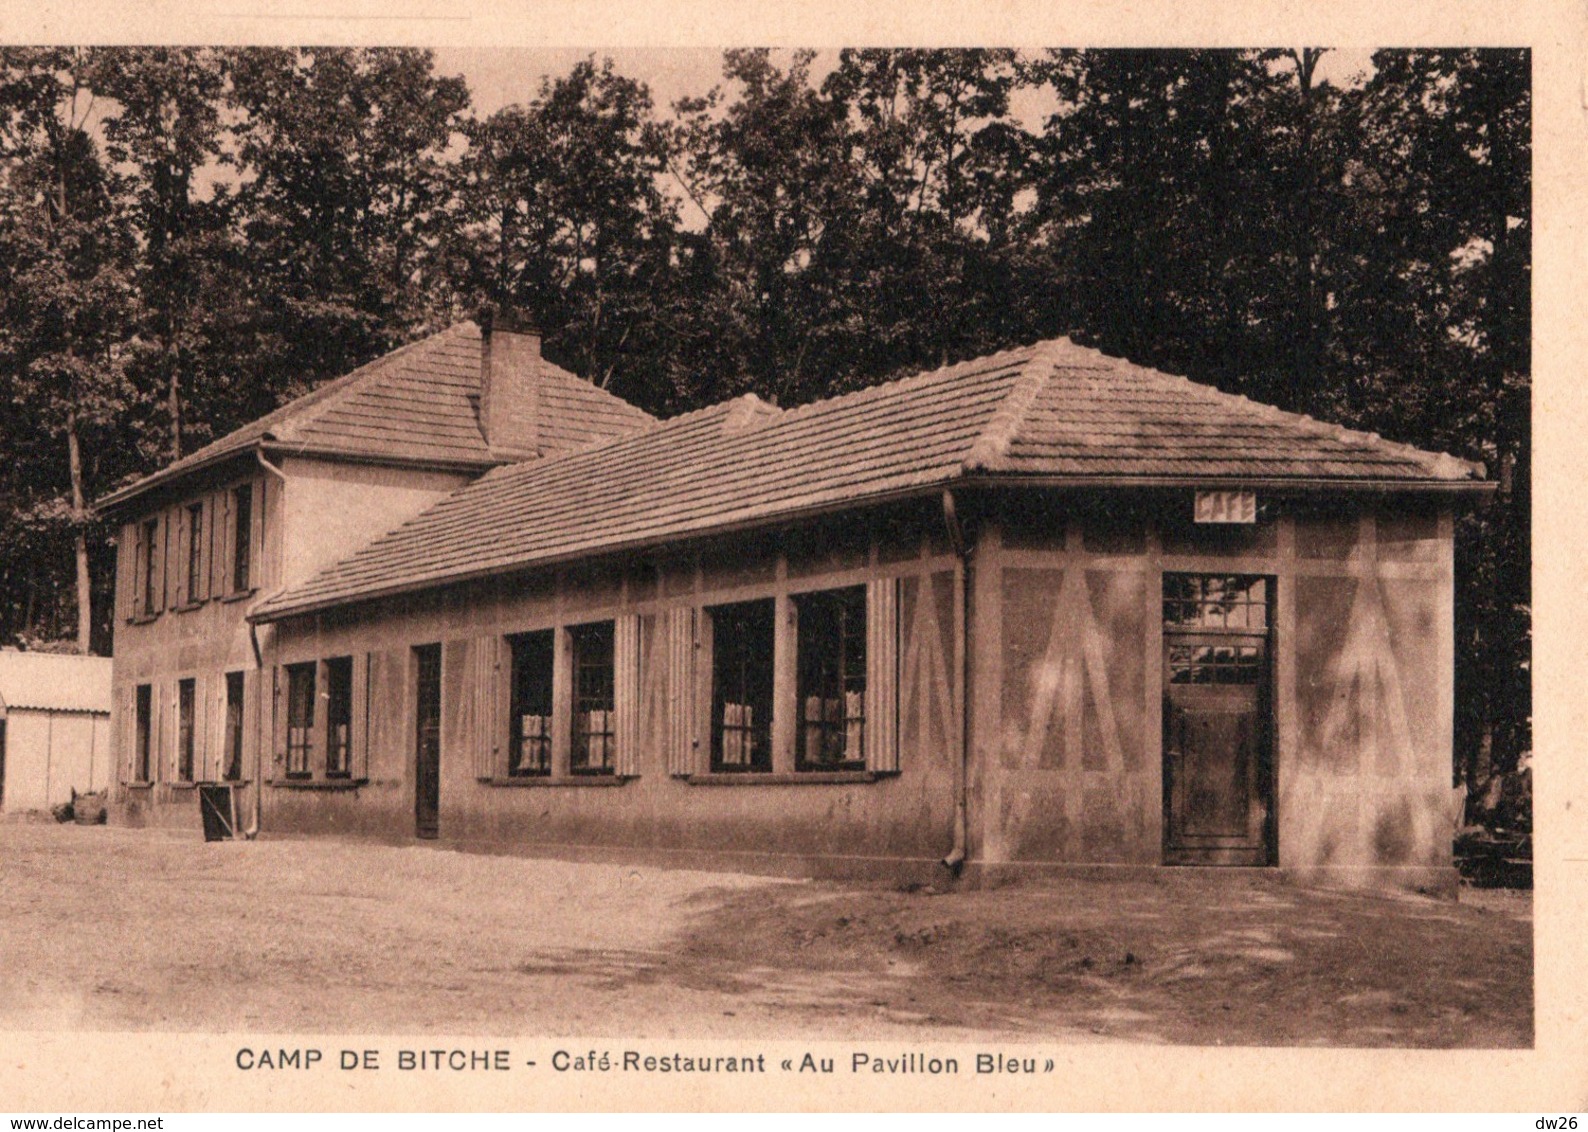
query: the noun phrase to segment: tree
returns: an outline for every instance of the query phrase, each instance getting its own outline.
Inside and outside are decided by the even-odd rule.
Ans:
[[[110,425],[125,406],[125,390],[117,348],[126,336],[128,239],[116,220],[115,183],[87,129],[94,101],[84,82],[90,63],[84,51],[69,49],[4,49],[0,54],[0,156],[5,162],[4,192],[0,197],[0,367],[16,417],[50,440],[56,453],[46,474],[25,464],[11,468],[15,517],[41,535],[53,528],[69,531],[75,571],[76,641],[80,652],[90,651],[94,624],[87,484],[93,473],[83,440]]]
[[[787,403],[831,391],[813,378],[812,354],[824,329],[838,325],[851,313],[841,299],[821,287],[832,276],[818,267],[856,197],[843,107],[820,94],[809,82],[813,52],[795,52],[786,70],[775,65],[768,50],[725,52],[724,76],[741,88],[737,99],[728,103],[720,88],[702,98],[682,100],[675,109],[676,173],[691,201],[707,217],[706,231],[683,245],[684,275],[693,282],[679,299],[680,365],[697,378],[693,396],[710,401],[750,390]]]
[[[678,205],[661,190],[660,178],[667,164],[668,140],[655,119],[647,87],[615,72],[611,62],[586,59],[559,80],[543,80],[538,97],[526,106],[511,106],[465,128],[470,144],[454,175],[458,239],[454,252],[456,290],[472,299],[528,311],[546,335],[546,352],[596,383],[654,409],[668,403],[644,361],[666,351],[665,314]]]
[[[104,120],[106,157],[126,169],[125,220],[141,243],[133,278],[138,294],[138,326],[129,366],[134,372],[145,371],[163,391],[169,431],[168,459],[184,455],[184,399],[203,392],[198,387],[205,357],[215,354],[224,336],[218,323],[240,281],[226,270],[234,257],[224,185],[200,195],[194,180],[202,174],[213,174],[226,137],[221,115],[228,57],[214,49],[172,48],[128,48],[96,51],[91,74],[97,94],[113,100],[116,107]]]
[[[1010,116],[1010,94],[1023,79],[1013,50],[843,50],[837,68],[823,84],[823,93],[841,106],[850,131],[850,156],[856,191],[842,245],[847,255],[831,257],[823,266],[854,307],[860,332],[836,344],[835,354],[854,359],[846,367],[868,380],[910,368],[989,351],[1037,334],[1041,317],[1026,267],[1030,258],[1018,233],[1019,203],[1028,188],[1030,137]]]
[[[1380,379],[1380,416],[1427,444],[1484,461],[1503,484],[1495,505],[1464,518],[1458,530],[1457,752],[1460,774],[1475,791],[1491,770],[1508,771],[1530,747],[1530,595],[1530,60],[1526,50],[1469,50],[1382,52],[1374,56],[1376,72],[1361,94],[1362,180],[1371,191],[1351,240],[1360,315],[1348,327],[1356,367]]]
[[[232,56],[229,109],[238,115],[236,153],[227,157],[238,168],[237,206],[250,294],[251,318],[242,365],[249,371],[258,411],[452,320],[451,303],[436,253],[446,216],[444,167],[448,150],[459,138],[469,95],[462,79],[435,76],[431,54],[410,49],[247,49]]]

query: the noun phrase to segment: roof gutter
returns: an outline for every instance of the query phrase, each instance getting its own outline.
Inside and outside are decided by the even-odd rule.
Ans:
[[[1107,488],[1255,490],[1302,493],[1326,491],[1360,494],[1468,494],[1485,495],[1494,493],[1497,485],[1490,480],[1404,480],[1382,479],[1343,480],[1319,477],[1305,478],[1268,477],[1174,477],[1078,476],[981,473],[964,477],[956,486],[975,487]]]
[[[1374,495],[1405,494],[1492,495],[1496,486],[1492,481],[1427,481],[1218,478],[1037,476],[984,473],[911,485],[907,487],[813,505],[768,516],[760,516],[699,529],[671,532],[600,545],[503,565],[488,566],[453,574],[364,590],[358,596],[313,601],[260,615],[249,613],[249,621],[273,622],[387,598],[529,570],[561,565],[601,555],[631,553],[686,539],[715,537],[841,513],[859,507],[935,498],[946,490],[1020,487],[1058,489],[1242,489],[1290,492],[1305,494],[1328,490]]]
[[[504,458],[461,459],[457,460],[405,458],[372,452],[314,448],[274,442],[268,435],[252,445],[228,449],[179,468],[168,467],[104,496],[93,504],[91,510],[101,516],[112,512],[135,499],[192,474],[217,466],[229,460],[246,459],[249,453],[273,452],[277,454],[354,464],[394,466],[423,471],[478,473],[514,461]]]

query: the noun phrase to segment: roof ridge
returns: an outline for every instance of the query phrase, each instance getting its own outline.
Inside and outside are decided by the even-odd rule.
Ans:
[[[1014,438],[1036,399],[1051,379],[1057,360],[1060,345],[1069,343],[1067,339],[1060,338],[1037,343],[1020,376],[1013,382],[961,463],[961,473],[992,469],[998,461],[1007,456]]]
[[[731,402],[732,407],[722,422],[722,431],[728,435],[734,435],[752,430],[781,417],[784,411],[751,391],[741,395]]]
[[[1314,435],[1333,439],[1345,445],[1370,451],[1389,451],[1423,464],[1436,475],[1462,473],[1482,478],[1486,473],[1482,463],[1462,459],[1448,453],[1422,449],[1407,443],[1388,439],[1376,432],[1353,429],[1302,413],[1285,410],[1273,405],[1220,389],[1214,385],[1154,367],[1144,366],[1127,358],[1117,358],[1094,348],[1076,346],[1075,349],[1093,353],[1106,360],[1123,364],[1145,376],[1163,382],[1187,386],[1202,395],[1241,405],[1261,418],[1284,422]]]
[[[980,375],[1009,365],[1016,355],[1032,353],[1034,346],[1013,347],[990,354],[949,363],[927,370],[916,370],[897,377],[826,397],[781,409],[782,419],[797,419],[821,408],[844,402],[860,402],[885,395],[889,391],[926,384],[949,377],[956,380]]]

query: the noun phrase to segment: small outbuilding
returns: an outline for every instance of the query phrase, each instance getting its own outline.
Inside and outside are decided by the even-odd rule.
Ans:
[[[112,662],[110,658],[7,650],[0,650],[0,815],[45,810],[56,804],[71,801],[73,794],[106,790],[113,781],[113,753],[111,748]]]

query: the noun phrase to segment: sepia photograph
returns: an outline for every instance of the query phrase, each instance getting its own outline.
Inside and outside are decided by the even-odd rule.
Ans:
[[[192,1037],[217,1075],[506,1070],[615,1089],[630,1079],[798,1075],[797,1042],[816,1073],[969,1078],[1048,1074],[1069,1047],[1534,1051],[1532,446],[1534,53],[1527,46],[879,47],[327,46],[0,45],[0,896],[0,1032]],[[166,1086],[173,1111],[219,1103]]]

